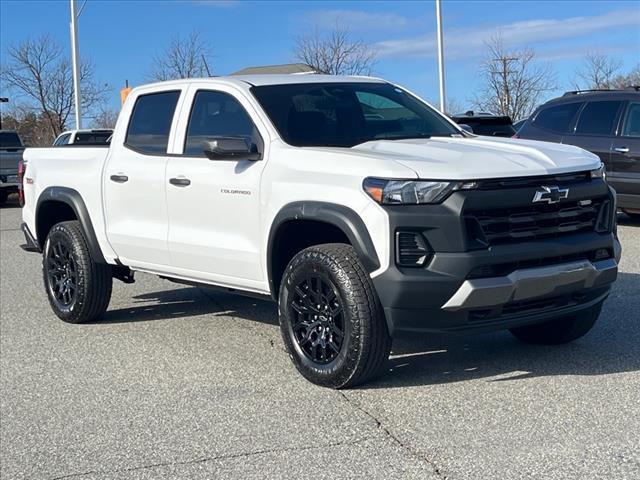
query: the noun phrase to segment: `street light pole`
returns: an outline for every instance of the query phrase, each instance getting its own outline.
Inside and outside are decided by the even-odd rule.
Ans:
[[[443,37],[442,24],[441,0],[435,0],[436,6],[437,34],[438,62],[439,84],[440,108],[441,113],[445,113],[446,107],[445,82],[444,69]]]
[[[70,28],[71,32],[71,43],[72,65],[74,95],[75,111],[75,117],[76,129],[82,129],[81,107],[80,102],[81,97],[80,86],[80,73],[79,54],[77,30],[77,9],[76,0],[70,0],[71,18]]]

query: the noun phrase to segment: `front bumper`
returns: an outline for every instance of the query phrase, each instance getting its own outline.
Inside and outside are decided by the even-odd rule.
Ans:
[[[616,278],[621,249],[612,223],[606,231],[573,231],[529,239],[517,239],[489,245],[471,228],[467,212],[512,205],[530,205],[536,189],[532,187],[455,193],[441,205],[387,207],[392,237],[399,231],[420,232],[434,252],[424,268],[407,268],[392,262],[386,271],[372,279],[385,313],[391,335],[403,332],[463,332],[499,330],[547,320],[589,308],[607,297],[611,284]],[[608,212],[607,221],[613,222],[613,194],[603,181],[571,183],[569,202],[577,202],[583,199],[600,199],[600,212]]]
[[[447,311],[456,311],[474,309],[486,309],[510,302],[521,302],[547,296],[557,296],[568,290],[585,290],[607,285],[615,281],[617,274],[617,262],[612,258],[594,262],[586,260],[542,267],[517,270],[506,276],[465,280],[459,289],[454,294],[441,308]]]
[[[613,234],[603,235],[583,234],[541,243],[527,243],[497,247],[491,250],[460,253],[436,253],[426,269],[409,269],[393,266],[372,280],[384,310],[389,330],[392,336],[403,332],[445,332],[460,333],[499,330],[542,321],[588,308],[607,298],[611,284],[616,278],[621,249],[618,241]],[[517,268],[508,274],[494,277],[468,279],[469,274],[476,269],[493,266],[555,262],[563,258],[574,258],[581,252],[594,252],[600,249],[607,249],[613,252],[613,258],[597,261],[585,259],[577,261],[553,263],[547,266],[527,268]]]

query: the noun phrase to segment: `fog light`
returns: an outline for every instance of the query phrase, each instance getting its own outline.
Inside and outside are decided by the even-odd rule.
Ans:
[[[594,256],[594,260],[598,260],[607,259],[611,257],[609,250],[604,248],[602,249],[597,249],[595,252]]]
[[[431,251],[425,239],[420,233],[414,232],[396,232],[396,261],[398,265],[405,267],[419,267],[424,266],[431,253]]]

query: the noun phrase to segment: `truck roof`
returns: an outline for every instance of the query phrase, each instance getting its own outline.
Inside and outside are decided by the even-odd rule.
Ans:
[[[310,83],[333,83],[356,82],[379,83],[388,83],[383,80],[375,77],[359,76],[342,76],[318,74],[306,73],[298,74],[264,74],[242,75],[181,79],[142,85],[139,87],[182,85],[193,83],[211,82],[213,84],[231,84],[247,88],[246,85],[256,86]]]

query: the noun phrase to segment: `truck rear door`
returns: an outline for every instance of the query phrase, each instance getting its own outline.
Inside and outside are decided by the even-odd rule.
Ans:
[[[618,137],[614,137],[611,153],[611,167],[608,173],[608,179],[619,195],[619,202],[629,208],[640,208],[640,101],[631,101],[627,103]]]
[[[110,153],[103,176],[103,193],[107,236],[118,257],[127,265],[153,269],[154,265],[163,266],[170,264],[167,243],[168,221],[167,213],[165,171],[168,159],[167,152],[181,90],[161,91],[157,89],[138,93],[133,102],[127,102],[122,113],[129,121],[128,127],[117,130],[111,143]]]

